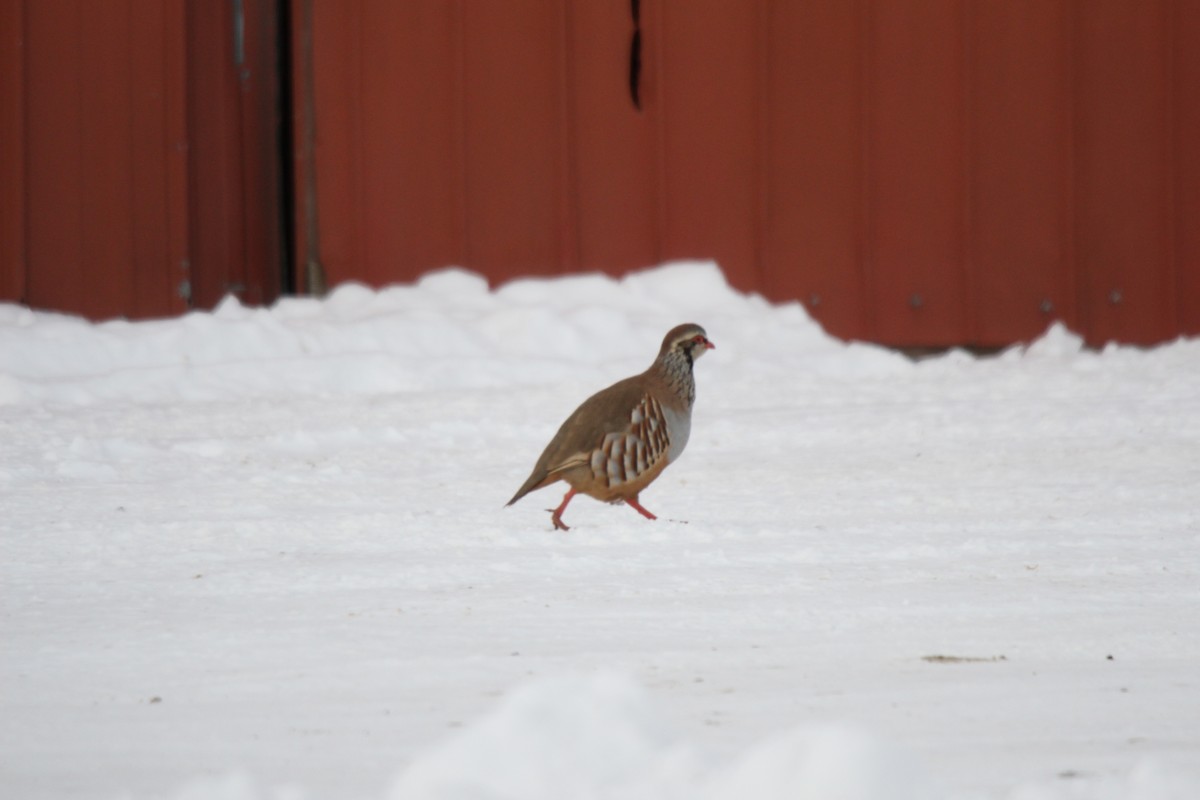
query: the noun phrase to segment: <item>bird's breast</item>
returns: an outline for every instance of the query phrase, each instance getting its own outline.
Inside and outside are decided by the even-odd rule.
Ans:
[[[688,441],[690,433],[691,416],[689,412],[678,411],[664,406],[661,411],[667,427],[669,444],[667,455],[668,463],[673,462],[681,455]]]

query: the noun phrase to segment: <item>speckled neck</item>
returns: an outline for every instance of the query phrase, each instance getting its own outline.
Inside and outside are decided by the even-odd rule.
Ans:
[[[693,359],[686,351],[675,349],[665,353],[657,360],[656,365],[661,370],[668,385],[686,405],[689,411],[694,403],[695,395],[695,384],[693,374]]]

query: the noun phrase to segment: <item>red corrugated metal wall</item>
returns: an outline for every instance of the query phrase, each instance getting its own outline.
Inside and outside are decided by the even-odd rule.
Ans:
[[[299,284],[406,281],[442,265],[464,264],[495,279],[593,269],[618,273],[676,258],[715,258],[738,287],[801,302],[834,334],[900,345],[1003,344],[1035,335],[1059,317],[1093,341],[1155,342],[1200,329],[1200,3],[1182,0],[655,0],[567,3],[560,0],[244,0],[214,3],[203,0],[0,0],[0,298],[101,317],[155,315],[211,305],[230,290],[251,302],[269,302],[283,287],[285,190],[294,182],[296,258]],[[294,159],[284,175],[278,117],[281,85],[294,83]],[[282,72],[276,28],[293,19],[291,72]],[[630,86],[635,31],[641,70]]]
[[[165,315],[215,303],[230,290],[253,302],[271,301],[281,288],[282,247],[275,31],[277,0],[245,0],[241,3],[244,37],[236,48],[233,20],[235,4],[205,0],[0,0],[0,141],[0,298],[94,317]]]
[[[176,145],[184,141],[184,98],[181,91],[184,65],[182,5],[147,1],[105,5],[57,0],[18,2],[4,2],[5,74],[13,79],[6,87],[2,127],[5,143],[3,251],[4,297],[19,297],[31,305],[64,309],[97,316],[182,309],[164,262],[185,259],[185,152]]]
[[[1059,317],[1093,341],[1155,342],[1200,330],[1200,56],[1200,4],[1179,0],[719,0],[566,3],[549,0],[292,0],[301,38],[311,33],[311,80],[297,82],[315,111],[314,205],[301,202],[296,224],[317,221],[318,253],[302,253],[321,262],[328,283],[354,278],[377,284],[410,279],[431,268],[462,263],[494,278],[588,270],[620,272],[680,257],[716,258],[734,284],[779,300],[800,299],[833,334],[899,345],[1002,344],[1031,337]],[[641,29],[640,111],[630,95],[630,52],[635,29]]]

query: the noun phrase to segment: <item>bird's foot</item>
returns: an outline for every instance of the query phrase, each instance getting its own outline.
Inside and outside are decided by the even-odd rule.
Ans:
[[[570,529],[562,521],[561,516],[572,498],[578,492],[573,486],[565,495],[560,505],[554,509],[550,509],[552,516],[552,521],[555,529],[566,531]]]
[[[654,514],[641,506],[636,498],[625,498],[625,502],[645,517],[651,520],[656,520],[657,518]]]

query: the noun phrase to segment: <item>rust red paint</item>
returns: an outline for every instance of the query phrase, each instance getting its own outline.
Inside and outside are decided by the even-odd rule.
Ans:
[[[316,0],[318,179],[323,258],[330,280],[399,281],[446,264],[463,264],[499,281],[517,275],[599,270],[616,274],[676,258],[715,258],[734,285],[779,300],[799,300],[834,334],[897,345],[1004,344],[1034,337],[1053,319],[1063,319],[1093,340],[1156,341],[1199,330],[1196,123],[1198,16],[1187,4],[1103,0],[1085,11],[1068,0],[993,2],[901,0],[884,4],[702,0],[684,6],[645,0],[636,27],[625,4],[418,2],[395,6]],[[630,101],[627,67],[634,30],[640,33],[639,108]]]
[[[11,143],[0,156],[0,297],[94,316],[163,314],[180,310],[179,283],[190,278],[194,304],[207,307],[232,288],[250,302],[269,302],[280,289],[282,182],[274,129],[279,76],[272,69],[280,3],[289,3],[292,49],[295,284],[302,289],[354,279],[382,286],[449,265],[469,266],[497,282],[521,275],[601,270],[615,275],[677,258],[714,258],[736,287],[800,302],[834,335],[904,346],[999,345],[1030,338],[1060,318],[1098,345],[1109,340],[1149,343],[1200,332],[1200,103],[1200,9],[1177,0],[898,0],[888,1],[641,0],[635,20],[629,3],[456,0],[246,0],[246,75],[230,60],[231,3],[119,1],[101,6],[54,0],[0,0],[0,133]]]
[[[181,218],[187,212],[181,175],[184,112],[182,100],[183,21],[177,5],[135,0],[104,6],[51,0],[23,5],[23,87],[25,112],[20,137],[24,158],[22,222],[24,236],[21,299],[32,306],[60,309],[97,317],[170,313],[185,308],[173,295],[166,264],[183,253],[186,230]]]
[[[247,0],[246,80],[232,63],[231,4],[183,0],[116,0],[103,4],[50,0],[4,0],[0,6],[4,89],[0,119],[6,145],[0,158],[0,298],[97,318],[162,316],[216,303],[227,291],[238,291],[247,302],[269,302],[279,293],[281,208],[276,138],[275,0]]]

